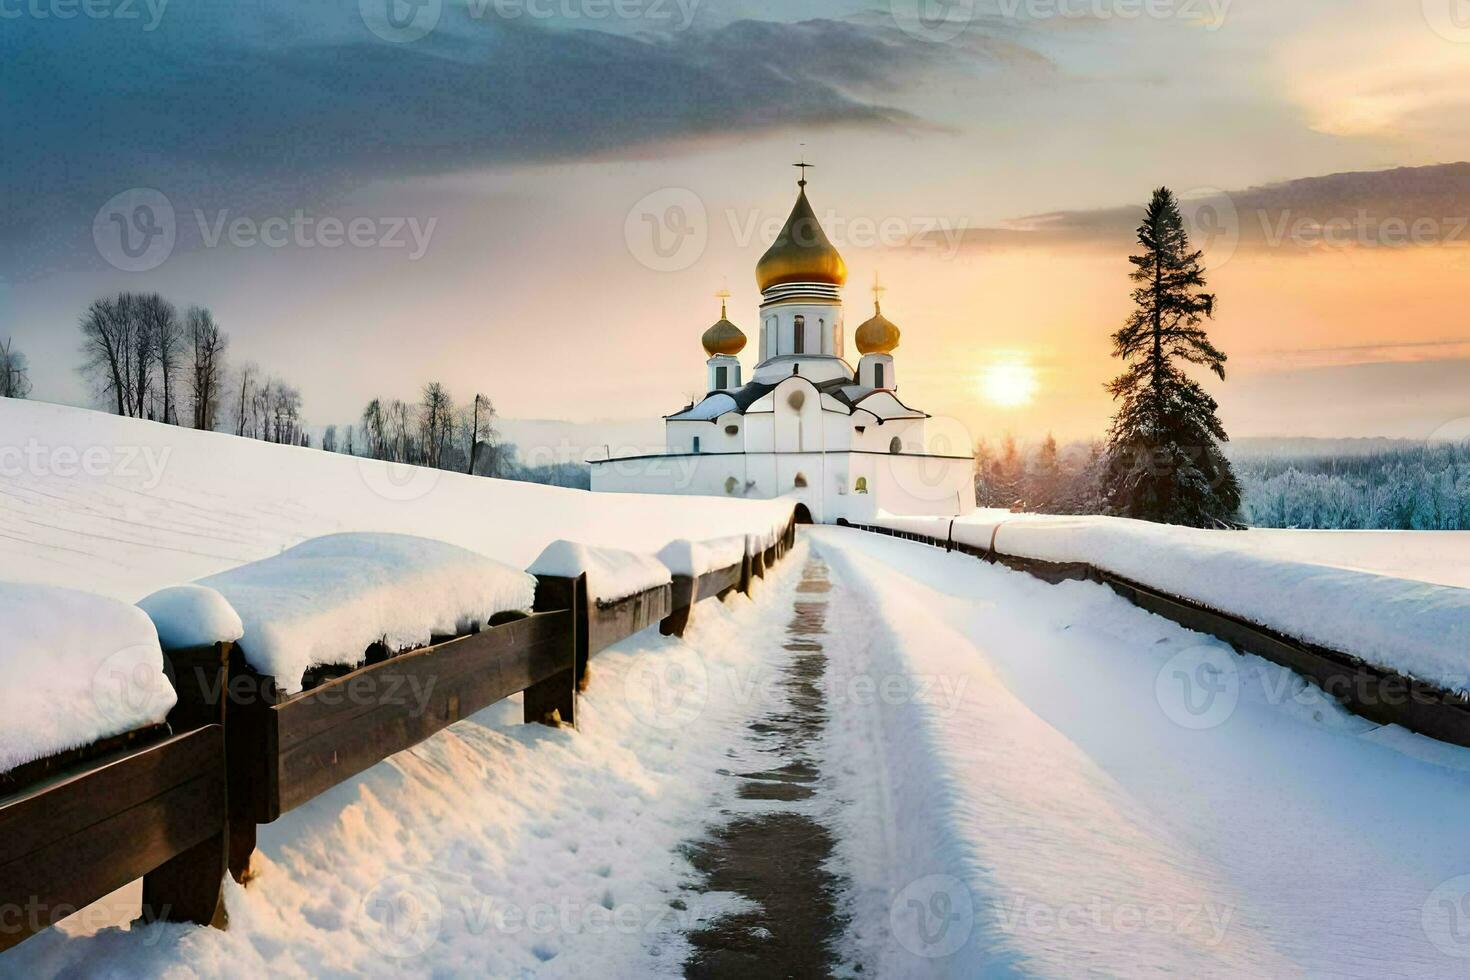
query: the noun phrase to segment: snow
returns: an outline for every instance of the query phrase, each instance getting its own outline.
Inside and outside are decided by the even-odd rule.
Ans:
[[[595,601],[612,602],[669,583],[671,579],[670,569],[652,556],[627,551],[592,547],[563,540],[551,543],[529,567],[531,574],[571,578],[586,573],[588,596]]]
[[[343,533],[312,539],[270,558],[241,566],[204,579],[199,584],[217,592],[238,614],[244,628],[238,647],[255,671],[273,677],[286,692],[299,690],[303,672],[316,665],[357,664],[368,647],[379,641],[395,651],[426,645],[434,635],[455,635],[484,625],[494,613],[532,608],[536,580],[526,573],[449,544],[405,535],[369,533]]]
[[[163,671],[163,659],[155,629],[144,612],[123,602],[70,589],[0,581],[0,773],[35,760],[163,721],[177,698]]]
[[[258,877],[243,889],[226,880],[229,931],[169,924],[103,928],[94,935],[72,936],[53,928],[0,955],[0,975],[233,978],[243,976],[678,977],[689,950],[684,933],[734,906],[729,896],[699,894],[684,844],[734,795],[735,783],[722,773],[730,746],[745,739],[748,702],[704,696],[717,678],[751,676],[782,650],[795,560],[777,567],[755,596],[705,600],[683,640],[648,630],[599,654],[594,663],[596,681],[582,697],[578,731],[521,724],[519,698],[491,706],[259,828]]]
[[[727,536],[700,541],[683,540],[672,542],[659,552],[657,557],[673,574],[689,577],[697,577],[712,571],[741,564],[746,553],[747,542],[745,536]]]
[[[827,755],[847,761],[835,771],[837,793],[854,802],[841,813],[840,857],[853,879],[848,944],[866,957],[865,974],[887,977],[1110,975],[1424,977],[1458,974],[1469,952],[1454,906],[1466,893],[1462,815],[1470,804],[1470,752],[1351,716],[1294,674],[1137,609],[1101,585],[1073,582],[1055,586],[960,554],[841,528],[812,530],[812,545],[833,567],[833,614],[857,640],[848,655],[833,658],[827,689],[845,692],[899,678],[898,696],[872,697],[835,713]],[[1202,662],[1217,666],[1226,693],[1213,702],[1181,687]]]
[[[1210,531],[1107,517],[1056,517],[987,510],[953,520],[953,540],[1009,555],[1055,562],[1084,562],[1167,593],[1189,599],[1290,635],[1459,692],[1470,688],[1470,590],[1425,580],[1434,555],[1462,559],[1470,549],[1470,536],[1444,543],[1440,536],[1420,532]],[[952,519],[883,516],[876,522],[896,529],[946,538]],[[1430,577],[1459,581],[1457,573]],[[1438,566],[1442,573],[1455,567],[1447,562]],[[1390,569],[1416,577],[1380,573]]]
[[[239,640],[244,634],[244,628],[238,612],[216,591],[200,585],[182,585],[161,589],[136,603],[152,620],[157,630],[160,644],[166,650],[179,650]]]
[[[44,403],[0,399],[0,503],[7,517],[0,534],[0,569],[28,581],[80,588],[132,602],[161,588],[190,582],[247,562],[269,557],[308,538],[345,531],[402,533],[449,542],[517,568],[526,568],[549,543],[563,538],[591,546],[654,554],[672,540],[750,533],[771,541],[791,517],[792,501],[664,495],[605,494],[482,478],[267,443]]]
[[[712,421],[727,413],[738,410],[738,406],[734,399],[727,394],[719,393],[707,397],[686,411],[677,414],[674,418],[685,420],[693,420]]]

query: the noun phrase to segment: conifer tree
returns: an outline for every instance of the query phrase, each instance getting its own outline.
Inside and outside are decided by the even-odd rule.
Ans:
[[[1227,526],[1237,521],[1241,490],[1219,444],[1229,439],[1217,415],[1217,402],[1183,370],[1185,365],[1202,366],[1224,380],[1227,356],[1212,344],[1201,324],[1214,315],[1216,297],[1207,291],[1200,251],[1191,250],[1177,201],[1166,187],[1156,190],[1137,235],[1144,252],[1132,257],[1135,311],[1113,336],[1114,354],[1128,366],[1108,387],[1114,399],[1120,403],[1111,428],[1103,487],[1107,509],[1115,515],[1200,527]]]

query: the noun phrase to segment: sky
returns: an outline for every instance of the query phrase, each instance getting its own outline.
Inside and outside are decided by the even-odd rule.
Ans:
[[[731,318],[755,338],[755,264],[792,206],[796,159],[811,161],[809,197],[848,264],[848,328],[869,315],[874,277],[904,338],[896,356],[900,395],[912,405],[962,423],[977,438],[1102,435],[1111,416],[1109,336],[1128,314],[1134,228],[1154,187],[1177,191],[1220,304],[1211,335],[1231,357],[1227,381],[1208,383],[1234,436],[1432,436],[1470,418],[1470,333],[1463,296],[1470,269],[1470,3],[1459,0],[830,0],[329,0],[225,4],[198,0],[0,0],[0,118],[5,218],[0,230],[0,331],[30,358],[35,398],[94,404],[79,365],[77,321],[91,299],[121,290],[157,290],[181,305],[208,305],[231,336],[231,354],[299,386],[311,423],[349,422],[372,396],[412,398],[431,379],[461,398],[486,392],[504,417],[586,420],[650,420],[678,409],[706,378],[698,336],[720,314],[716,292],[729,288]]]

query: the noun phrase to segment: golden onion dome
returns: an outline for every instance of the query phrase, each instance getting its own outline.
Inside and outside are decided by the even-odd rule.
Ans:
[[[860,354],[889,353],[899,345],[900,337],[899,328],[882,314],[880,304],[875,300],[875,315],[859,326],[855,334],[855,342]]]
[[[728,319],[725,301],[728,292],[721,294],[722,302],[721,319],[706,330],[702,336],[701,342],[708,356],[725,355],[733,356],[740,353],[747,344],[747,336],[734,324]]]
[[[761,290],[780,284],[799,282],[844,285],[847,273],[845,263],[838,251],[830,242],[812,210],[804,192],[805,180],[799,182],[799,196],[791,213],[776,240],[759,261],[756,270],[757,283]]]

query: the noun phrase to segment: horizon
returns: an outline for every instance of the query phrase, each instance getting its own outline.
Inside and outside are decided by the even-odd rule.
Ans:
[[[1470,415],[1461,391],[1470,360],[1456,280],[1468,270],[1470,162],[1470,128],[1457,125],[1470,46],[1430,9],[1387,13],[1368,5],[1221,3],[1199,17],[1050,16],[1034,2],[981,5],[963,21],[914,20],[909,7],[832,0],[798,17],[757,4],[664,6],[676,19],[509,16],[499,7],[444,5],[429,33],[408,39],[356,8],[162,9],[156,21],[8,19],[3,43],[17,126],[35,133],[5,164],[14,207],[0,266],[0,333],[28,355],[36,399],[96,406],[78,373],[78,318],[93,299],[122,290],[157,291],[181,306],[207,305],[231,337],[232,355],[301,388],[306,419],[318,426],[356,421],[370,397],[410,399],[435,379],[461,400],[483,391],[505,417],[616,425],[674,412],[703,375],[698,335],[718,317],[717,291],[731,291],[730,317],[750,334],[756,326],[753,268],[791,205],[797,158],[808,160],[812,205],[851,269],[844,297],[850,324],[868,315],[871,283],[881,275],[886,312],[903,330],[903,383],[933,415],[954,418],[977,438],[1102,438],[1113,407],[1102,385],[1120,370],[1107,347],[1127,311],[1133,229],[1154,186],[1178,192],[1220,309],[1208,329],[1230,358],[1227,381],[1209,383],[1232,437],[1427,438]],[[115,230],[130,206],[157,194],[172,216],[165,249],[129,258]],[[321,96],[281,67],[320,71],[310,58],[346,59],[351,78],[374,79],[384,97]],[[196,84],[166,90],[167,113],[142,134],[138,100],[164,51],[195,74]],[[213,58],[224,50],[263,103],[244,105]],[[562,72],[566,93],[514,82],[515,66]],[[1180,55],[1172,77],[1130,64],[1157,44]],[[78,166],[91,150],[82,140],[105,140],[116,166],[103,175]],[[609,60],[614,98],[581,66],[590,51]],[[1335,67],[1334,51],[1374,37],[1352,69]],[[94,134],[46,125],[38,114],[94,120]],[[503,95],[465,87],[475,71],[503,86]],[[445,112],[404,111],[454,91]],[[742,81],[699,90],[740,64]],[[133,80],[119,91],[97,82],[108,74]],[[345,241],[356,218],[363,248]]]

